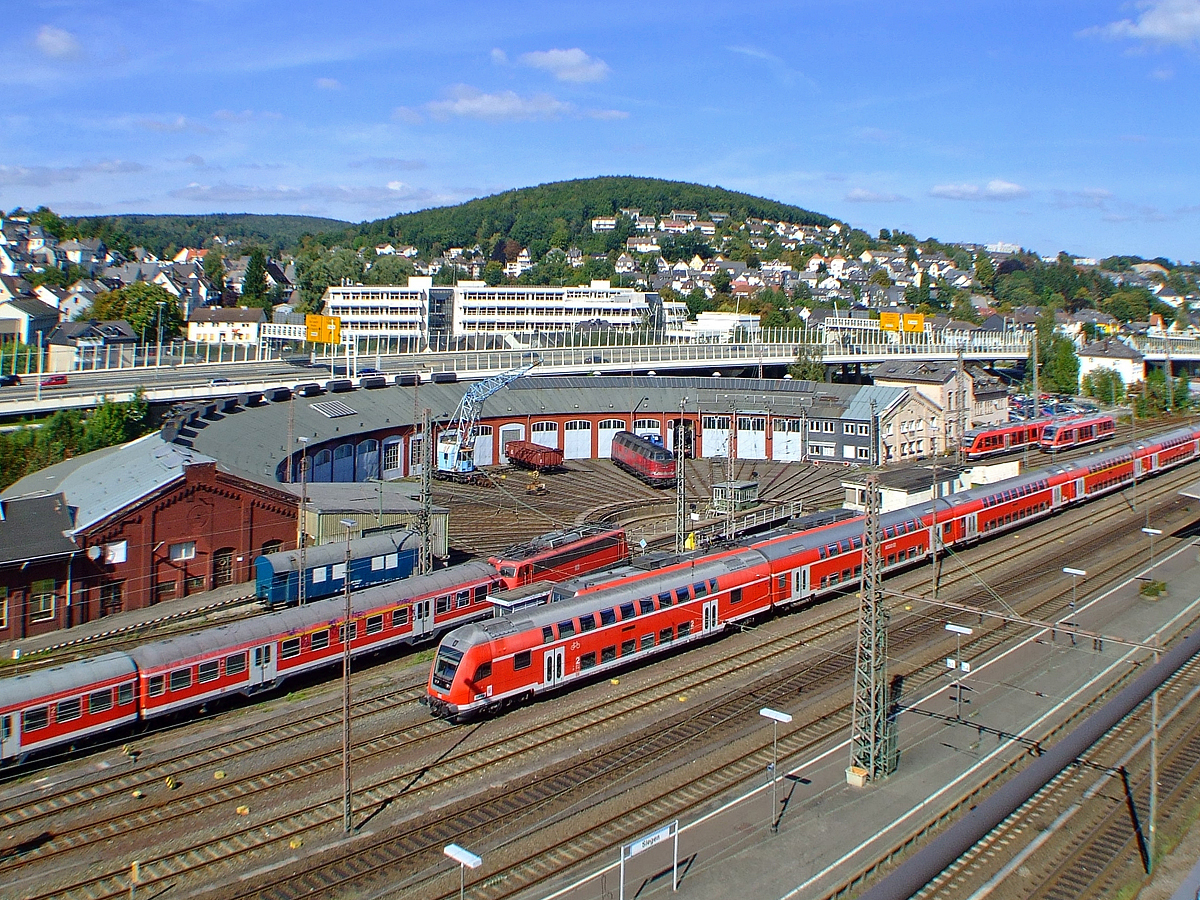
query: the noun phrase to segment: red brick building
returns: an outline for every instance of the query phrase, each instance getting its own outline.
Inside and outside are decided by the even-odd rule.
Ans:
[[[38,625],[30,634],[77,624],[119,611],[144,608],[155,603],[254,579],[253,557],[296,545],[298,502],[293,494],[227,471],[214,460],[180,445],[166,443],[155,433],[126,445],[102,450],[60,463],[22,479],[4,493],[5,499],[62,494],[70,514],[69,536],[77,549],[69,581],[63,577],[59,615]],[[0,633],[0,639],[24,636],[11,630]]]

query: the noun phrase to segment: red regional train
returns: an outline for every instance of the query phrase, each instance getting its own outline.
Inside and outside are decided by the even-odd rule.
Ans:
[[[232,694],[251,694],[275,687],[291,676],[340,661],[345,638],[344,598],[337,597],[141,645],[137,648],[0,679],[0,763],[6,763],[136,721],[148,721]],[[628,558],[628,544],[623,528],[555,532],[484,562],[470,562],[353,593],[349,638],[353,655],[429,641],[465,622],[495,615],[489,597],[525,583],[530,572],[543,581],[559,580],[620,563]]]
[[[1053,420],[1043,428],[1039,442],[1040,449],[1047,451],[1053,451],[1081,446],[1114,437],[1116,432],[1116,424],[1113,416],[1106,414],[1098,414],[1059,420]]]
[[[968,430],[964,433],[961,445],[967,459],[974,460],[1011,451],[1038,446],[1043,428],[1051,422],[1048,418],[1037,421],[1017,422]]]
[[[428,696],[433,713],[458,720],[521,703],[724,630],[729,624],[780,609],[808,605],[821,597],[858,584],[862,573],[863,520],[862,516],[806,531],[769,535],[741,549],[687,561],[551,604],[457,628],[443,637],[430,672]],[[1200,426],[1185,427],[1148,440],[951,495],[928,502],[883,514],[879,537],[882,572],[887,573],[931,557],[931,545],[962,546],[1045,517],[1061,509],[1125,487],[1133,481],[1200,458]]]
[[[673,454],[663,445],[628,431],[620,431],[613,438],[611,448],[611,459],[619,467],[653,487],[666,487],[674,484],[676,477],[676,462]]]

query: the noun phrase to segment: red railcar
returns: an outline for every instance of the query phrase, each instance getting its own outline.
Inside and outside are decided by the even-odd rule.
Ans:
[[[504,454],[510,462],[520,467],[540,472],[555,469],[562,466],[564,455],[562,450],[527,441],[511,441],[504,445]]]
[[[667,487],[674,483],[676,476],[676,462],[673,454],[661,444],[627,431],[620,431],[613,438],[611,448],[611,459],[618,466],[646,483],[656,487]]]
[[[1038,446],[1043,429],[1051,420],[1043,419],[977,428],[965,432],[961,445],[966,458],[973,460],[1024,448]]]
[[[489,562],[499,574],[508,590],[538,581],[558,581],[618,564],[629,558],[629,548],[624,530],[620,528],[585,526],[573,530],[550,533],[535,539],[528,544],[512,548],[497,556],[489,558]]]
[[[1116,432],[1116,424],[1113,415],[1099,414],[1054,420],[1044,426],[1039,443],[1040,448],[1047,451],[1064,449],[1081,446],[1114,437]]]

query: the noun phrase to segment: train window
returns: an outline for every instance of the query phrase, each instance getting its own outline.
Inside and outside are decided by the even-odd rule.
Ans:
[[[841,580],[844,582],[851,580],[853,570],[848,568],[841,571]]]
[[[531,650],[525,650],[515,654],[513,658],[513,666],[514,670],[522,670],[531,666]]]
[[[471,599],[471,595],[469,590],[463,590],[456,593],[456,608],[462,608],[470,605]]]
[[[550,643],[554,641],[554,634],[552,626],[544,626],[542,630],[543,634],[543,643]]]
[[[615,660],[617,655],[617,649],[615,645],[611,646],[605,647],[601,649],[601,663],[607,663]]]
[[[197,679],[198,683],[206,683],[215,680],[219,677],[219,661],[215,660],[199,663],[197,670]]]
[[[593,614],[586,614],[579,618],[580,631],[585,632],[593,630],[596,628],[595,618]]]
[[[651,598],[646,598],[638,600],[639,612],[640,615],[644,615],[652,613],[655,609],[654,602]]]
[[[579,662],[579,667],[581,671],[587,670],[596,667],[596,653],[593,651],[581,655]]]
[[[492,673],[492,665],[490,661],[481,663],[476,669],[472,680],[477,683],[490,677]]]
[[[165,691],[165,678],[161,675],[149,677],[147,685],[147,691],[149,696],[154,697],[162,695]]]
[[[672,627],[663,628],[659,633],[659,640],[660,644],[670,643],[674,638],[674,632]]]
[[[29,732],[39,730],[48,726],[48,707],[40,707],[32,709],[26,710],[22,714],[22,731]]]
[[[368,617],[366,624],[366,634],[371,635],[378,634],[382,632],[384,628],[384,619],[382,614]]]
[[[742,598],[742,589],[741,587],[730,589],[729,600],[730,604],[737,604],[741,602]]]
[[[886,526],[884,529],[884,535],[886,539],[891,539],[896,537],[897,532],[895,526]]]
[[[106,711],[112,708],[113,704],[113,697],[111,688],[100,691],[94,692],[88,695],[88,714],[94,714]]]
[[[621,647],[621,655],[624,656],[630,655],[636,652],[636,641],[631,639],[622,642]]]
[[[690,635],[691,631],[692,623],[689,621],[681,623],[678,627],[678,637],[681,638]]]
[[[861,577],[862,570],[862,566],[856,566],[853,573],[853,577],[857,579],[857,578]]]
[[[659,604],[659,608],[667,608],[673,605],[672,594],[669,592],[661,593],[658,596]]]
[[[245,671],[247,667],[247,657],[245,652],[226,657],[225,662],[225,672],[226,676],[238,674]]]
[[[675,597],[678,602],[687,602],[689,598],[688,588],[686,587],[675,589]]]
[[[709,581],[709,587],[710,591],[714,593],[718,591],[719,587],[718,584],[718,580],[715,578],[710,578]]]
[[[860,549],[862,546],[863,540],[861,536],[856,536],[851,539],[851,545],[852,549]]]
[[[622,620],[628,620],[636,616],[634,605],[633,603],[625,603],[620,606],[620,609]]]
[[[287,639],[281,642],[280,647],[279,655],[281,659],[293,658],[299,656],[301,648],[300,646],[301,642],[299,637]]]
[[[170,689],[172,692],[184,690],[191,686],[191,672],[190,668],[173,670],[170,674]]]
[[[702,581],[697,583],[696,582],[692,587],[694,597],[702,597],[707,595],[707,585]]]
[[[474,591],[474,602],[479,603],[483,602],[487,599],[488,587],[487,583],[475,586]]]
[[[824,559],[827,558],[827,552],[826,547],[822,546],[818,548],[818,554],[820,559]]]
[[[435,606],[436,614],[443,614],[449,611],[451,607],[451,598],[448,594],[437,598]]]
[[[117,699],[118,705],[127,705],[133,702],[134,686],[132,683],[127,683],[118,686],[118,695]]]
[[[840,577],[838,572],[832,572],[828,577],[828,585],[835,585],[839,583]]]
[[[558,635],[560,639],[564,639],[574,636],[576,632],[574,620],[568,620],[558,624]]]
[[[886,565],[891,566],[895,564],[897,558],[895,554],[889,554],[887,557]]]
[[[352,643],[358,636],[357,620],[349,624],[349,641]],[[338,639],[339,643],[346,643],[346,625],[342,624],[339,628],[339,635]]]
[[[328,629],[312,633],[310,637],[310,649],[314,651],[323,650],[329,647],[330,641],[330,633]],[[406,610],[401,611],[406,613]]]
[[[647,634],[640,637],[640,650],[644,651],[653,648],[655,645],[655,634]]]
[[[391,623],[393,628],[407,625],[408,621],[408,607],[400,607],[392,610]]]
[[[852,546],[850,539],[845,539],[839,542],[839,548],[840,552],[849,552]]]
[[[616,624],[616,614],[614,609],[605,609],[600,612],[601,624],[605,626]]]

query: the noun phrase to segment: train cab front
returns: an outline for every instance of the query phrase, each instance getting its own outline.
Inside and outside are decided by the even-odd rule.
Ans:
[[[458,718],[460,710],[458,704],[454,702],[456,698],[455,681],[464,656],[463,652],[443,643],[438,650],[432,665],[429,681],[427,686],[428,704],[434,715],[453,720]]]

